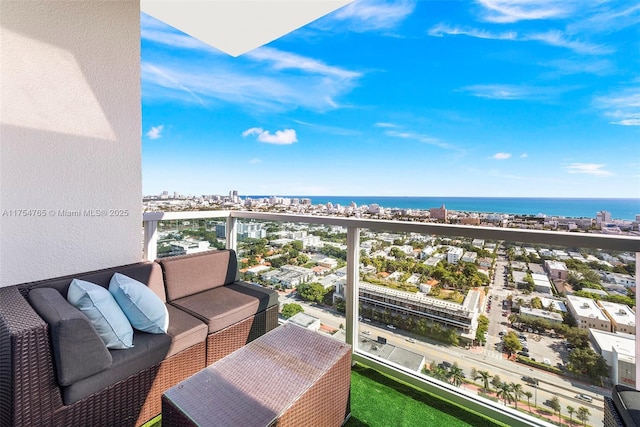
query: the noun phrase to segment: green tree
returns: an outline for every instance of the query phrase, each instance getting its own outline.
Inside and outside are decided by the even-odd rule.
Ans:
[[[497,374],[493,376],[491,380],[491,385],[493,385],[495,389],[498,389],[502,383],[501,379],[500,378]]]
[[[503,341],[503,349],[507,351],[510,355],[521,350],[523,345],[520,343],[518,335],[514,331],[510,331],[504,336]]]
[[[505,406],[507,405],[507,402],[511,402],[513,398],[512,392],[511,385],[505,382],[501,382],[497,388],[496,395],[498,397],[503,399]]]
[[[578,409],[577,414],[577,418],[583,422],[583,426],[586,426],[586,422],[588,421],[589,417],[591,414],[588,408],[584,407],[585,406],[580,406]]]
[[[488,391],[490,382],[492,377],[490,373],[485,370],[481,370],[476,372],[478,373],[473,378],[474,380],[481,379],[482,381],[483,386],[483,390],[485,393]]]
[[[465,377],[463,370],[456,364],[458,363],[454,363],[449,369],[450,373],[450,380],[453,385],[457,387],[459,387],[462,383],[464,381]]]
[[[571,407],[573,406],[568,405],[566,408],[568,413],[569,413],[570,419],[570,425],[574,424],[573,423],[572,418],[573,418],[573,414],[577,413],[576,412],[575,408]]]
[[[533,393],[527,390],[528,391],[524,391],[523,394],[527,399],[529,410],[531,414],[530,399],[532,396],[533,398]]]
[[[560,413],[561,407],[559,400],[560,399],[556,396],[554,396],[549,402],[549,407],[551,407],[553,409],[554,413],[556,412]],[[561,424],[561,419],[560,422]]]
[[[568,370],[574,373],[588,376],[593,381],[597,381],[602,376],[606,376],[608,372],[608,367],[604,358],[600,355],[596,353],[589,347],[585,348],[575,348],[570,355],[567,365]]]
[[[533,298],[532,298],[530,303],[531,307],[532,308],[541,309],[543,308],[542,301],[539,297],[535,297]]]
[[[287,319],[295,315],[296,314],[304,311],[303,307],[301,305],[294,303],[287,303],[283,305],[281,313],[284,318]]]
[[[518,407],[518,402],[523,393],[522,385],[518,383],[511,382],[510,385],[511,390],[513,394],[516,410]]]
[[[325,295],[327,291],[321,284],[316,282],[310,283],[305,283],[298,285],[297,290],[298,293],[303,300],[311,301],[313,302],[322,303]]]

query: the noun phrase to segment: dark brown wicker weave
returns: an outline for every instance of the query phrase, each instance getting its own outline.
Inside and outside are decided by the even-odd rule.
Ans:
[[[0,288],[0,426],[132,426],[142,424],[160,413],[162,392],[205,367],[204,343],[196,345],[164,360],[161,364],[154,366],[71,405],[63,406],[60,390],[56,381],[47,324],[37,315],[16,287]]]
[[[625,425],[620,416],[618,412],[612,399],[606,396],[604,398],[604,427],[624,427]]]
[[[278,306],[273,306],[246,319],[215,333],[209,334],[207,338],[207,352],[206,363],[209,365],[219,360],[250,342],[270,331],[278,326]]]
[[[286,324],[274,330],[166,391],[162,398],[163,406],[163,426],[277,426],[341,426],[348,414],[349,400],[351,352],[350,346],[327,336],[293,325]]]

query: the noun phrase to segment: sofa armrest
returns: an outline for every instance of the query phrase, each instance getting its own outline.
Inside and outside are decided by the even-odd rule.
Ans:
[[[37,314],[21,294],[16,287],[0,288],[0,385],[0,425],[36,425],[47,426],[53,424],[53,412],[62,406],[60,391],[55,381],[47,325]]]

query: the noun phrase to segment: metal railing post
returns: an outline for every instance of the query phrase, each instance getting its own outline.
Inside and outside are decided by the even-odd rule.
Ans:
[[[157,251],[158,235],[157,230],[158,220],[147,220],[143,222],[144,232],[143,261],[154,261],[157,257]]]
[[[358,297],[359,268],[360,248],[360,229],[356,227],[347,227],[347,282],[345,291],[346,319],[346,342],[351,345],[355,352],[357,343],[357,331]]]
[[[226,222],[226,248],[231,249],[237,252],[237,218],[233,217],[229,215]]]

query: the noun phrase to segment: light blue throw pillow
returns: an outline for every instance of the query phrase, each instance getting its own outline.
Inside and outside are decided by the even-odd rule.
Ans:
[[[124,313],[111,294],[106,288],[90,282],[74,279],[71,283],[68,292],[67,300],[86,315],[92,323],[107,347],[111,349],[125,349],[133,347],[133,330],[131,325]]]
[[[141,331],[155,334],[166,333],[169,321],[167,308],[162,300],[146,285],[134,279],[119,273],[115,273],[110,281],[109,290],[133,327]]]

